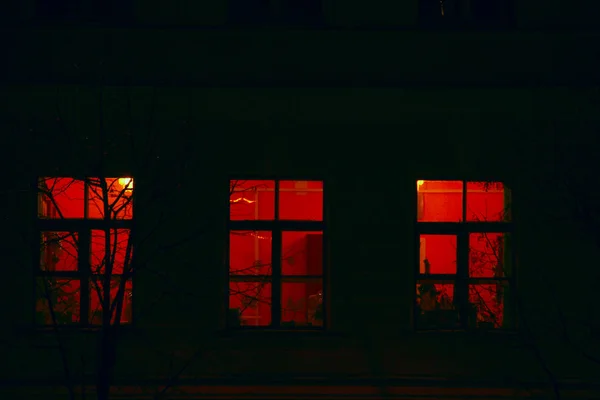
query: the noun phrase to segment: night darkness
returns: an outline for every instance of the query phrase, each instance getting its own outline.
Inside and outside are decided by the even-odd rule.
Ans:
[[[599,100],[597,4],[471,0],[353,1],[326,0],[104,1],[93,0],[12,0],[0,18],[5,39],[0,111],[4,187],[2,191],[4,274],[0,290],[5,318],[1,331],[0,396],[18,399],[370,399],[487,399],[491,398],[586,399],[600,397],[600,312],[596,292],[600,281]]]

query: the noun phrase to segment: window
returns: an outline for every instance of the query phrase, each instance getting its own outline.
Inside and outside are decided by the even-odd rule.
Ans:
[[[37,184],[37,227],[40,241],[34,245],[39,248],[39,259],[36,263],[36,291],[35,320],[37,325],[66,325],[70,324],[87,325],[99,325],[103,323],[103,312],[110,311],[110,321],[125,324],[132,322],[132,257],[131,224],[133,217],[133,178],[90,178],[80,179],[60,178],[39,178]]]
[[[293,25],[317,25],[321,22],[322,12],[322,0],[229,0],[230,19],[235,23],[244,24],[275,24],[279,23]]]
[[[231,180],[230,184],[229,229],[229,312],[228,325],[232,327],[322,328],[324,319],[324,291],[323,278],[324,254],[323,181],[265,180]]]
[[[498,182],[432,181],[418,180],[417,185],[417,229],[419,252],[417,271],[415,321],[417,329],[504,329],[513,327],[513,310],[510,293],[513,262],[511,251],[511,235],[512,231],[510,190]]]

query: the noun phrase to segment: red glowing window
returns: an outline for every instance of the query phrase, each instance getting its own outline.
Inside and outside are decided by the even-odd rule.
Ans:
[[[103,180],[96,178],[79,179],[64,177],[57,178],[39,178],[38,183],[38,218],[59,219],[104,218],[104,211],[108,210],[111,219],[131,219],[133,210],[133,178],[107,178]]]
[[[423,279],[417,281],[416,292],[416,298],[417,310],[419,311],[418,318],[418,328],[423,329],[431,329],[448,328],[446,329],[458,328],[460,324],[458,312],[455,306],[454,298],[455,284],[442,281],[428,280]]]
[[[283,220],[292,220],[323,221],[323,183],[319,181],[279,181],[279,218]]]
[[[123,274],[126,266],[131,267],[132,246],[130,240],[130,231],[127,229],[109,229],[108,232],[103,230],[91,230],[91,237],[90,266],[92,274],[104,274],[108,265],[113,274]],[[107,236],[109,245],[107,248]]]
[[[84,218],[85,188],[84,181],[70,178],[39,178],[39,191],[38,214],[40,218]]]
[[[272,265],[271,261],[272,253],[272,236],[271,231],[236,231],[232,230],[230,233],[230,274],[235,275],[271,275],[271,271]]]
[[[281,269],[282,276],[281,321],[284,326],[322,326],[323,266],[323,235],[321,231],[282,231],[282,248]]]
[[[283,326],[297,327],[306,326],[312,326],[319,327],[323,325],[323,314],[322,316],[323,284],[322,279],[314,278],[299,278],[288,281],[284,278],[282,285],[282,300],[281,307],[282,313],[281,320]]]
[[[297,275],[301,276],[308,275],[313,275],[320,276],[323,272],[322,268],[323,236],[321,231],[281,231],[282,241],[281,247],[282,251],[281,268],[283,275]]]
[[[115,315],[119,314],[118,323],[125,324],[132,322],[132,268],[131,221],[133,217],[133,178],[88,178],[80,179],[60,177],[56,178],[39,178],[38,183],[38,224],[40,228],[40,256],[36,279],[36,304],[35,309],[36,323],[43,325],[65,324],[96,325],[103,322],[103,313],[111,313],[110,323],[117,323]],[[107,223],[97,219],[104,219]]]
[[[491,278],[509,276],[511,272],[507,269],[511,264],[509,257],[510,253],[506,250],[510,248],[510,233],[479,232],[469,234],[469,276],[477,278]]]
[[[432,222],[487,221],[494,222],[510,220],[510,191],[500,182],[478,182],[418,180],[417,185],[417,201],[418,205],[417,218],[419,222]]]
[[[36,279],[36,285],[37,297],[35,310],[36,314],[36,323],[43,325],[60,325],[78,323],[80,322],[80,302],[81,290],[80,281],[76,279],[65,278],[41,277]]]
[[[266,279],[258,279],[254,281],[239,281],[231,280],[229,287],[230,295],[229,308],[236,311],[238,320],[237,322],[238,326],[244,326],[267,327],[271,325],[271,317],[272,313],[271,306],[272,301],[271,286],[270,280]]]
[[[131,219],[133,215],[133,199],[132,195],[133,191],[133,178],[109,178],[102,180],[95,178],[91,178],[87,180],[88,193],[88,218],[104,218],[106,209],[111,219]]]
[[[273,220],[275,215],[275,182],[267,180],[232,180],[230,183],[230,220]]]
[[[501,182],[433,181],[421,181],[417,182],[417,228],[419,236],[419,252],[415,317],[417,329],[493,329],[514,327],[511,310],[515,305],[508,289],[512,283],[511,273],[513,265],[511,238],[513,227],[510,218],[510,191]]]
[[[457,235],[442,235],[434,234],[432,235],[420,235],[420,274],[456,274],[457,268],[456,262],[457,254]]]
[[[473,284],[469,285],[469,301],[471,316],[469,319],[472,325],[481,328],[483,327],[487,329],[500,328],[506,327],[507,321],[505,317],[505,296],[508,281],[498,281],[493,283]]]
[[[510,218],[510,191],[505,189],[503,184],[499,182],[466,182],[466,221],[508,221]]]
[[[78,267],[78,250],[77,233],[73,232],[49,232],[45,231],[41,233],[41,250],[40,269],[46,271],[77,271]]]
[[[118,313],[121,324],[132,323],[132,281],[121,277],[113,277],[107,287],[105,283],[102,275],[89,280],[90,294],[90,303],[89,317],[91,325],[101,325],[103,322],[103,314],[105,309],[109,310],[111,324],[114,324]],[[108,295],[108,304],[103,303]]]
[[[323,308],[323,242],[323,183],[319,181],[237,181],[230,181],[229,282],[229,305],[228,322],[230,326],[247,327],[293,328],[306,328],[323,327]]]
[[[417,181],[418,205],[419,209],[418,220],[422,222],[457,222],[463,220],[462,216],[463,190],[463,181]]]

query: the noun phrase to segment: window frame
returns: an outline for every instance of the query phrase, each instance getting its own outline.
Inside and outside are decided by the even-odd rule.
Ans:
[[[243,176],[237,175],[228,178],[227,218],[225,262],[225,328],[229,330],[258,331],[324,331],[328,329],[329,323],[329,286],[328,248],[327,211],[326,182],[323,177],[319,177]],[[244,282],[244,278],[237,278],[233,281],[230,271],[230,231],[270,231],[272,240],[271,253],[271,273],[269,281],[271,285],[271,324],[267,326],[250,326],[246,325],[234,326],[230,323],[228,316],[230,304],[230,281]],[[322,279],[322,326],[284,326],[281,321],[282,313],[281,299],[282,293],[282,284],[284,280],[305,279]],[[304,231],[320,231],[322,235],[322,270],[321,275],[282,275],[282,232],[302,232]],[[260,180],[274,182],[274,216],[272,220],[231,220],[231,181]],[[317,181],[322,183],[322,209],[323,217],[321,221],[292,220],[279,220],[279,186],[281,181]],[[261,275],[253,275],[254,279],[269,276]],[[246,282],[253,281],[251,277]]]
[[[417,180],[415,187],[416,202],[415,219],[415,264],[414,274],[415,288],[422,282],[434,284],[452,284],[456,286],[455,293],[459,295],[452,301],[458,312],[459,327],[455,329],[445,327],[426,329],[419,327],[416,311],[418,310],[418,296],[415,289],[413,296],[412,326],[414,330],[422,332],[464,331],[473,330],[469,325],[469,309],[471,305],[469,298],[469,286],[473,284],[505,284],[509,291],[515,289],[516,267],[516,258],[514,241],[515,229],[513,206],[513,194],[511,188],[506,186],[506,182],[495,180],[480,181],[459,179],[427,179],[423,181],[462,182],[461,220],[453,222],[429,222],[419,221],[421,213],[420,197]],[[503,234],[509,234],[511,238],[510,252],[509,256],[511,267],[510,272],[507,276],[497,277],[469,277],[470,234],[476,233]],[[506,221],[468,221],[467,216],[467,184],[475,182],[494,183],[502,183],[505,190],[509,190],[511,203],[503,205],[509,217]],[[421,273],[421,235],[451,235],[456,237],[456,274],[431,274]],[[514,331],[517,327],[517,321],[513,320],[511,328],[492,328],[493,332],[501,332]],[[516,305],[514,301],[510,301],[508,305],[510,314],[515,315]]]
[[[80,328],[98,329],[101,325],[91,323],[91,314],[90,306],[92,275],[101,277],[105,274],[92,274],[91,267],[91,262],[92,231],[128,230],[130,235],[133,229],[135,214],[127,219],[121,219],[113,218],[109,215],[102,218],[90,218],[87,211],[89,207],[90,180],[97,179],[112,179],[129,178],[135,182],[135,178],[130,175],[116,174],[109,177],[85,177],[38,175],[32,184],[35,216],[34,237],[32,241],[32,254],[36,255],[32,261],[33,275],[33,325],[39,329],[57,328],[61,329]],[[38,282],[40,278],[70,279],[79,282],[79,322],[60,324],[40,324],[37,320]],[[83,183],[84,197],[83,201],[84,213],[83,218],[68,218],[64,217],[46,218],[40,216],[40,203],[41,193],[39,189],[40,179],[62,179],[75,179]],[[40,237],[46,232],[68,232],[76,235],[78,244],[77,267],[76,271],[48,271],[41,268],[40,262],[43,252],[40,242]],[[127,275],[127,280],[131,281],[131,321],[127,323],[119,322],[118,326],[133,326],[135,320],[134,315],[134,279],[135,271],[131,270]],[[121,277],[125,274],[117,274],[113,272],[110,279]],[[131,204],[132,210],[135,209],[135,196],[132,197]],[[134,251],[131,252],[133,258]]]

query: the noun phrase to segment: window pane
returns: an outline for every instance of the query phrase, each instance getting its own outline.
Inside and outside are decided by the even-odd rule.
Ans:
[[[105,268],[108,262],[112,262],[112,274],[123,274],[126,258],[128,262],[128,268],[131,267],[131,262],[132,248],[129,249],[130,255],[127,254],[130,235],[128,229],[109,229],[110,248],[106,252],[106,232],[102,230],[91,230],[91,245],[90,264],[92,273],[101,274],[105,273]]]
[[[419,222],[457,222],[462,220],[462,192],[463,186],[462,181],[441,181],[419,180],[417,183],[417,196],[418,194],[417,205],[418,209],[417,216]]]
[[[509,233],[489,233],[473,233],[469,235],[469,244],[470,248],[469,259],[469,276],[487,278],[510,276],[510,269],[511,259],[508,251],[509,237]]]
[[[230,180],[230,220],[273,220],[275,207],[275,195],[274,191],[275,185],[274,181],[266,180]]]
[[[415,321],[418,329],[455,329],[459,327],[459,318],[453,302],[454,296],[454,283],[435,283],[429,280],[420,280],[417,284],[417,304],[415,312]]]
[[[301,281],[287,282],[282,282],[282,292],[281,307],[282,311],[281,320],[283,326],[322,326],[323,322],[322,295],[323,285],[321,279],[314,279],[306,278]]]
[[[498,328],[513,328],[511,314],[506,312],[510,311],[511,307],[504,307],[509,305],[510,299],[508,291],[508,286],[503,282],[489,284],[475,284],[469,286],[469,300],[472,307],[469,323],[471,328],[487,329]]]
[[[240,326],[267,326],[271,324],[271,283],[266,281],[258,282],[230,282],[230,287],[229,304],[230,314],[236,315]]]
[[[53,325],[54,323],[52,316],[51,309],[53,310],[56,324],[67,324],[78,323],[80,319],[80,284],[79,280],[67,278],[57,279],[56,278],[37,278],[36,291],[37,291],[36,302],[36,324]]]
[[[498,182],[467,182],[467,221],[506,221],[510,220],[509,208],[510,202],[510,194],[508,189],[504,187],[502,183]]]
[[[133,212],[133,178],[107,178],[106,181],[108,195],[107,199],[110,216],[111,219],[131,219]],[[100,179],[96,178],[89,179],[89,185],[88,218],[104,218],[104,210],[105,204]]]
[[[78,268],[78,250],[77,237],[75,233],[67,232],[41,232],[41,250],[40,269],[46,271],[76,271]]]
[[[457,268],[457,237],[453,235],[420,235],[420,274],[456,274]]]
[[[117,313],[116,304],[116,300],[122,300],[122,308],[120,320],[121,325],[131,323],[132,319],[132,284],[131,280],[127,280],[123,291],[119,294],[119,289],[121,281],[120,277],[113,277],[110,282],[110,308],[114,310],[111,314],[111,323],[115,324]],[[102,324],[102,319],[103,311],[102,304],[105,294],[103,277],[99,277],[95,280],[90,280],[90,308],[89,315],[91,324],[98,325]]]
[[[272,235],[271,231],[230,231],[230,242],[229,246],[230,250],[230,274],[235,275],[270,275],[272,271],[271,259]]]
[[[40,178],[38,181],[39,188],[38,207],[38,217],[43,218],[84,218],[84,181],[71,178]]]
[[[323,239],[322,232],[316,231],[312,232],[294,231],[284,231],[282,234],[282,259],[281,266],[283,275],[322,275],[323,251]]]
[[[323,181],[280,181],[279,186],[279,219],[284,220],[296,220],[319,221],[323,220]]]

